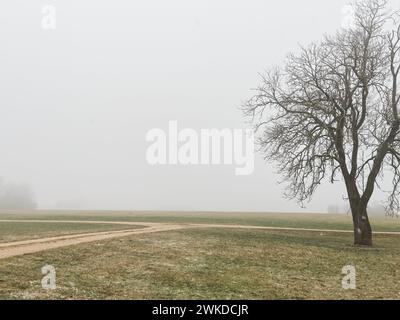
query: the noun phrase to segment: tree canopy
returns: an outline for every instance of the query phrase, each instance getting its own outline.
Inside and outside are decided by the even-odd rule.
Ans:
[[[260,149],[266,160],[275,162],[281,174],[288,183],[286,196],[297,199],[301,203],[310,199],[318,187],[326,178],[333,182],[342,180],[345,184],[353,216],[356,244],[372,245],[372,232],[368,221],[367,206],[376,188],[380,188],[384,175],[390,175],[392,188],[387,197],[387,213],[396,214],[400,208],[399,196],[400,174],[400,130],[398,80],[400,69],[400,22],[398,13],[389,10],[385,0],[362,0],[354,3],[355,21],[350,27],[340,29],[335,35],[327,35],[319,42],[300,48],[300,53],[289,55],[284,66],[274,68],[262,75],[262,81],[253,97],[243,105],[244,113],[251,118],[255,125]]]

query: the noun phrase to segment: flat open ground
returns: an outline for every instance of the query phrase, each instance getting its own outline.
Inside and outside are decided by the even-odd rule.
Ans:
[[[369,250],[352,247],[351,218],[347,215],[220,213],[97,212],[61,212],[40,211],[36,212],[0,212],[0,298],[7,299],[23,298],[30,299],[229,299],[400,299],[400,218],[371,217],[375,233],[375,247]],[[47,291],[41,288],[41,268],[47,264],[53,265],[57,272],[57,290]],[[355,265],[357,272],[357,289],[348,291],[341,288],[342,268],[346,265]]]

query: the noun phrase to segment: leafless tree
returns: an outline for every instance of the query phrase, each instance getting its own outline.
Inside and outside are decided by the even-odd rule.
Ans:
[[[400,69],[400,21],[397,13],[388,10],[387,2],[382,0],[363,0],[354,3],[355,11],[355,20],[352,26],[338,31],[335,35],[325,36],[319,43],[315,43],[306,48],[301,48],[299,53],[289,55],[284,66],[271,70],[262,76],[262,83],[256,90],[256,94],[242,106],[246,115],[250,116],[256,127],[260,149],[267,160],[276,162],[280,173],[284,175],[285,181],[289,181],[286,195],[302,203],[310,199],[318,186],[327,178],[332,182],[343,180],[346,187],[354,225],[354,244],[372,246],[372,231],[367,212],[367,206],[375,190],[379,188],[384,175],[390,175],[392,184],[388,197],[387,212],[393,215],[400,210],[399,192],[400,178],[400,130],[398,80]]]

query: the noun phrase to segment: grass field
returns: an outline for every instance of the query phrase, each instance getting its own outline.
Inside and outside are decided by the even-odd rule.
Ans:
[[[60,224],[52,223],[48,223],[8,222],[0,222],[0,243],[25,240],[30,239],[37,239],[46,237],[76,234],[94,232],[122,230],[133,228],[138,228],[138,226],[129,226],[109,224],[89,224],[67,223]]]
[[[352,234],[280,230],[263,230],[216,228],[189,228],[148,234],[141,234],[54,249],[0,260],[0,298],[5,299],[223,299],[400,299],[400,235],[375,235],[375,248],[365,249],[352,247]],[[80,212],[37,212],[33,213],[1,213],[0,219],[30,219],[114,221],[188,223],[208,223],[351,230],[351,218],[345,215],[259,214],[166,213]],[[0,230],[11,236],[28,238],[49,232],[56,234],[71,232],[88,232],[77,228],[128,227],[115,225],[46,224],[42,223],[15,226],[16,232],[7,229],[14,224],[0,222]],[[46,264],[52,264],[57,269],[57,289],[53,291],[41,289],[41,268]],[[354,265],[357,271],[357,290],[344,290],[341,285],[342,269],[344,265]],[[374,230],[387,231],[400,231],[400,223],[398,219],[372,217]],[[8,239],[2,235],[0,239]]]
[[[114,221],[149,222],[172,223],[201,223],[232,224],[260,226],[304,228],[327,229],[352,230],[352,222],[350,214],[311,214],[289,213],[231,213],[195,212],[191,213],[183,212],[122,212],[100,211],[39,211],[35,212],[0,212],[0,220],[7,219],[13,219],[17,220],[32,219],[43,220],[41,219],[58,220],[78,220],[89,221],[93,220]],[[382,216],[370,216],[374,231],[396,231],[400,232],[400,218],[393,218]]]

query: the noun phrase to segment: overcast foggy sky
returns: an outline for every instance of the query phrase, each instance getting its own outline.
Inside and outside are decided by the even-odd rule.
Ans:
[[[242,177],[235,176],[233,166],[149,166],[144,155],[149,144],[145,140],[146,132],[153,128],[167,129],[168,121],[177,120],[180,128],[245,128],[245,121],[238,108],[260,81],[258,73],[282,62],[287,53],[339,28],[343,19],[342,8],[348,1],[294,0],[267,1],[263,0],[168,0],[135,1],[131,0],[2,0],[0,6],[0,176],[10,181],[30,183],[34,188],[40,208],[68,207],[102,209],[154,209],[262,211],[300,211],[298,205],[282,198],[283,185],[277,185],[279,177],[273,174],[275,168],[257,156],[254,175]],[[311,211],[324,211],[329,203],[343,205],[344,184],[321,188],[307,209]],[[42,7],[53,4],[57,10],[57,30],[42,30]]]

